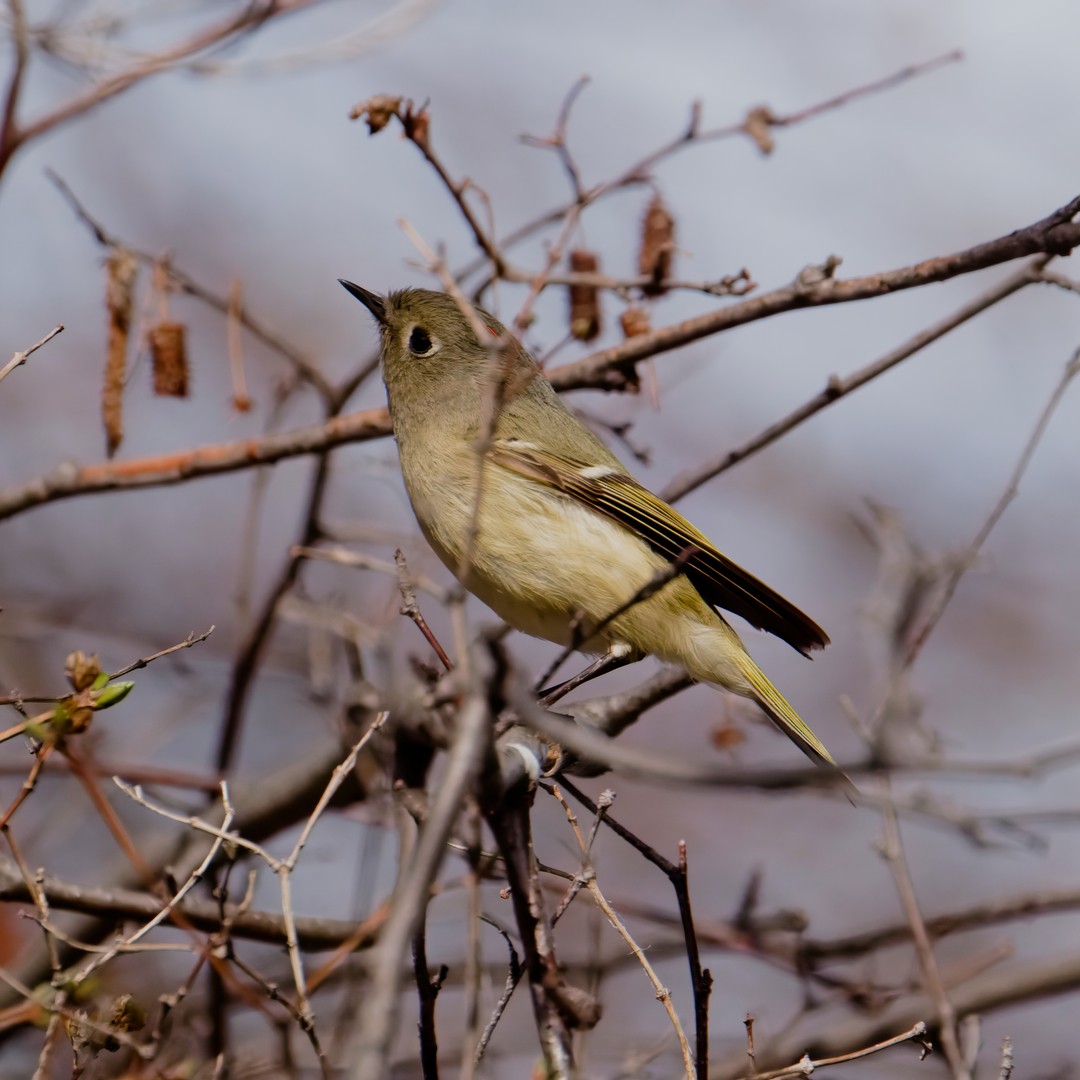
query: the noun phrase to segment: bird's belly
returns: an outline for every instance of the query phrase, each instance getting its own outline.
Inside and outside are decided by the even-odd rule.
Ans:
[[[596,625],[632,597],[666,563],[626,528],[560,493],[492,467],[484,471],[478,528],[463,581],[465,586],[517,630],[564,645],[582,641],[576,624]],[[448,568],[462,580],[463,559],[472,520],[472,485],[469,499],[447,498],[449,484],[429,492],[410,492],[425,537]],[[602,650],[614,634],[578,646],[590,651]]]

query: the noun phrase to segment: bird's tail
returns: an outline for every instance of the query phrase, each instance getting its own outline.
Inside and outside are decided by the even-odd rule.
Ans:
[[[812,760],[837,772],[850,784],[823,743],[758,667],[747,655],[742,664],[743,673],[752,687],[754,698],[772,722]]]

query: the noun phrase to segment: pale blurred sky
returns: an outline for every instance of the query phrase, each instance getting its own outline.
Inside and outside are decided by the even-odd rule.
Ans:
[[[686,150],[656,170],[657,184],[678,218],[679,276],[706,279],[748,267],[764,289],[786,283],[804,266],[840,254],[844,276],[890,268],[971,245],[1033,222],[1080,193],[1080,144],[1073,115],[1080,92],[1080,5],[1006,0],[736,0],[658,5],[610,0],[519,5],[479,0],[434,4],[414,29],[351,61],[278,77],[168,75],[151,81],[22,152],[0,185],[3,356],[63,321],[68,330],[0,386],[0,484],[17,484],[65,460],[98,461],[104,453],[97,415],[104,328],[99,250],[42,174],[55,168],[108,228],[141,247],[172,252],[178,265],[220,291],[239,274],[252,310],[339,374],[375,343],[366,316],[334,281],[343,275],[375,289],[427,283],[397,222],[403,216],[457,265],[472,257],[468,237],[430,170],[392,128],[375,139],[347,116],[353,103],[380,91],[431,100],[432,140],[454,175],[468,175],[490,194],[500,234],[567,195],[555,156],[520,145],[520,133],[548,134],[565,91],[584,73],[593,79],[574,110],[569,137],[587,183],[605,178],[683,129],[692,98],[703,100],[705,126],[729,124],[761,102],[784,114],[959,47],[965,60],[777,134],[777,152],[766,160],[744,139]],[[792,597],[828,628],[836,644],[813,665],[755,636],[750,647],[841,756],[856,748],[835,700],[844,691],[869,707],[878,675],[869,665],[860,620],[875,563],[849,523],[867,495],[898,508],[919,541],[934,550],[966,543],[986,516],[1079,335],[1080,299],[1046,287],[1012,298],[688,499],[683,508],[728,553]],[[963,756],[1008,755],[1076,732],[1080,519],[1080,392],[1063,406],[1020,492],[918,667],[929,722]],[[117,663],[215,622],[223,628],[196,664],[208,688],[197,709],[209,727],[238,626],[232,603],[250,477],[232,477],[159,492],[66,502],[3,525],[0,635],[24,636],[11,614],[34,612],[87,634],[111,632]],[[1009,272],[997,269],[905,295],[775,318],[658,358],[661,412],[642,400],[579,398],[610,416],[636,418],[635,440],[654,449],[653,484],[743,441],[825,385],[885,353]],[[739,812],[743,846],[698,875],[705,911],[728,912],[751,864],[768,861],[773,903],[797,903],[808,847],[825,878],[855,870],[869,883],[831,910],[833,920],[893,904],[891,889],[869,846],[876,825],[832,806],[793,821],[792,804],[665,792],[664,808],[702,848],[716,841],[714,815]],[[173,313],[191,324],[194,401],[151,401],[145,367],[134,377],[125,458],[260,433],[278,367],[249,342],[248,366],[259,408],[246,419],[230,414],[222,324],[180,298]],[[928,908],[1042,881],[1065,885],[1060,853],[1078,848],[1056,839],[1049,858],[972,856],[955,838],[915,831],[921,882]],[[335,518],[392,524],[416,535],[397,480],[390,443],[344,451],[335,476]],[[645,190],[633,189],[586,216],[585,235],[612,273],[631,272]],[[276,470],[258,551],[259,581],[266,584],[294,535],[306,462]],[[233,61],[269,56],[364,23],[384,8],[355,2],[331,4],[313,23],[283,21]],[[698,690],[678,722],[643,725],[637,739],[696,754],[720,709],[716,696]],[[1069,1042],[1051,1030],[1060,1013],[1025,1010],[1026,1068],[1050,1067]],[[955,789],[959,798],[1058,804],[1071,798],[1070,774],[1035,791],[982,784]],[[376,619],[392,619],[392,596],[336,574],[317,576],[322,595],[377,597]],[[30,112],[76,88],[69,75],[41,64],[27,102]],[[544,298],[531,343],[550,346],[564,334],[564,296]],[[56,671],[59,643],[45,656],[0,640],[0,679],[18,662]],[[681,293],[656,305],[657,323],[709,309],[716,301]],[[734,1031],[750,1002],[720,996],[716,1029]],[[789,762],[779,741],[754,732],[747,756]],[[276,658],[286,670],[302,667],[295,639],[286,635]],[[250,721],[281,732],[292,722],[260,708]],[[652,812],[627,798],[622,816],[647,824]],[[315,420],[311,402],[296,403],[287,424]],[[287,708],[308,709],[297,677]],[[508,313],[524,294],[505,288],[499,298]],[[374,383],[356,404],[382,401]],[[536,266],[536,245],[515,257]]]

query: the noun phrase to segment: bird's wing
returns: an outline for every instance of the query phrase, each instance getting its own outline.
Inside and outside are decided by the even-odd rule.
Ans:
[[[755,627],[778,636],[804,655],[829,643],[828,635],[799,609],[719,552],[702,533],[673,509],[620,469],[607,465],[592,466],[553,453],[518,439],[499,439],[493,444],[488,457],[497,465],[558,490],[631,530],[661,556],[673,560],[682,556],[686,559],[684,573],[707,603],[739,615]]]

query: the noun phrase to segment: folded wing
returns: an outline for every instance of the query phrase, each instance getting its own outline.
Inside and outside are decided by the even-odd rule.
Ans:
[[[816,623],[788,601],[719,552],[706,537],[677,512],[629,476],[613,466],[592,466],[556,455],[518,439],[497,440],[488,455],[498,465],[560,491],[612,519],[634,532],[661,556],[672,561],[689,550],[684,573],[707,603],[738,615],[754,626],[777,636],[805,655],[830,643],[827,635]]]

